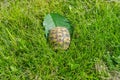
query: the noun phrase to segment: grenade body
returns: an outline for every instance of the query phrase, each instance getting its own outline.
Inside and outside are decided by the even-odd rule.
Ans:
[[[52,29],[51,29],[49,33],[49,38],[50,46],[55,50],[59,50],[60,49],[65,50],[69,48],[70,42],[70,34],[68,30],[66,29],[68,28],[62,27],[56,27]]]

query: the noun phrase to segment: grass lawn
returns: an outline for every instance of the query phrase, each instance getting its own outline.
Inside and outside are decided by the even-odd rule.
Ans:
[[[120,2],[116,0],[115,1],[111,0],[112,1],[104,0],[0,0],[0,80],[120,80]],[[65,51],[60,51],[56,52],[52,50],[49,46],[48,42],[45,37],[45,33],[43,23],[44,18],[47,14],[52,12],[61,14],[69,20],[74,29],[73,34],[71,37],[71,43],[69,49]]]

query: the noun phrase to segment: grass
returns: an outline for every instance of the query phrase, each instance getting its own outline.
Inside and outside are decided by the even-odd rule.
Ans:
[[[62,80],[60,79],[67,80],[100,80],[98,79],[107,80],[119,80],[120,78],[119,74],[120,74],[120,1],[95,0],[57,0],[1,0],[0,3],[0,79],[3,80]],[[44,28],[42,24],[43,22],[44,16],[52,12],[58,13],[68,18],[74,28],[73,34],[71,38],[71,43],[69,49],[66,51],[62,51],[54,52],[49,46],[47,41],[45,37],[45,33]]]

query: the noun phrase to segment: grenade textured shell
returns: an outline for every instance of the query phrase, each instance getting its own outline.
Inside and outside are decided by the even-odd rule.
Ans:
[[[68,49],[68,48],[70,44],[70,34],[68,30],[66,29],[68,28],[62,27],[56,27],[52,29],[51,29],[49,33],[49,41],[52,48],[56,50],[61,49],[65,50]]]

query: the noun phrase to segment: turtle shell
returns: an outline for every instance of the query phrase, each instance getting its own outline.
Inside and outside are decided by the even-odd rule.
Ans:
[[[51,29],[49,33],[49,38],[50,46],[52,46],[52,48],[56,50],[61,49],[65,50],[68,49],[68,48],[70,44],[70,34],[68,30],[66,29],[68,28],[62,27],[56,27],[52,29]]]

